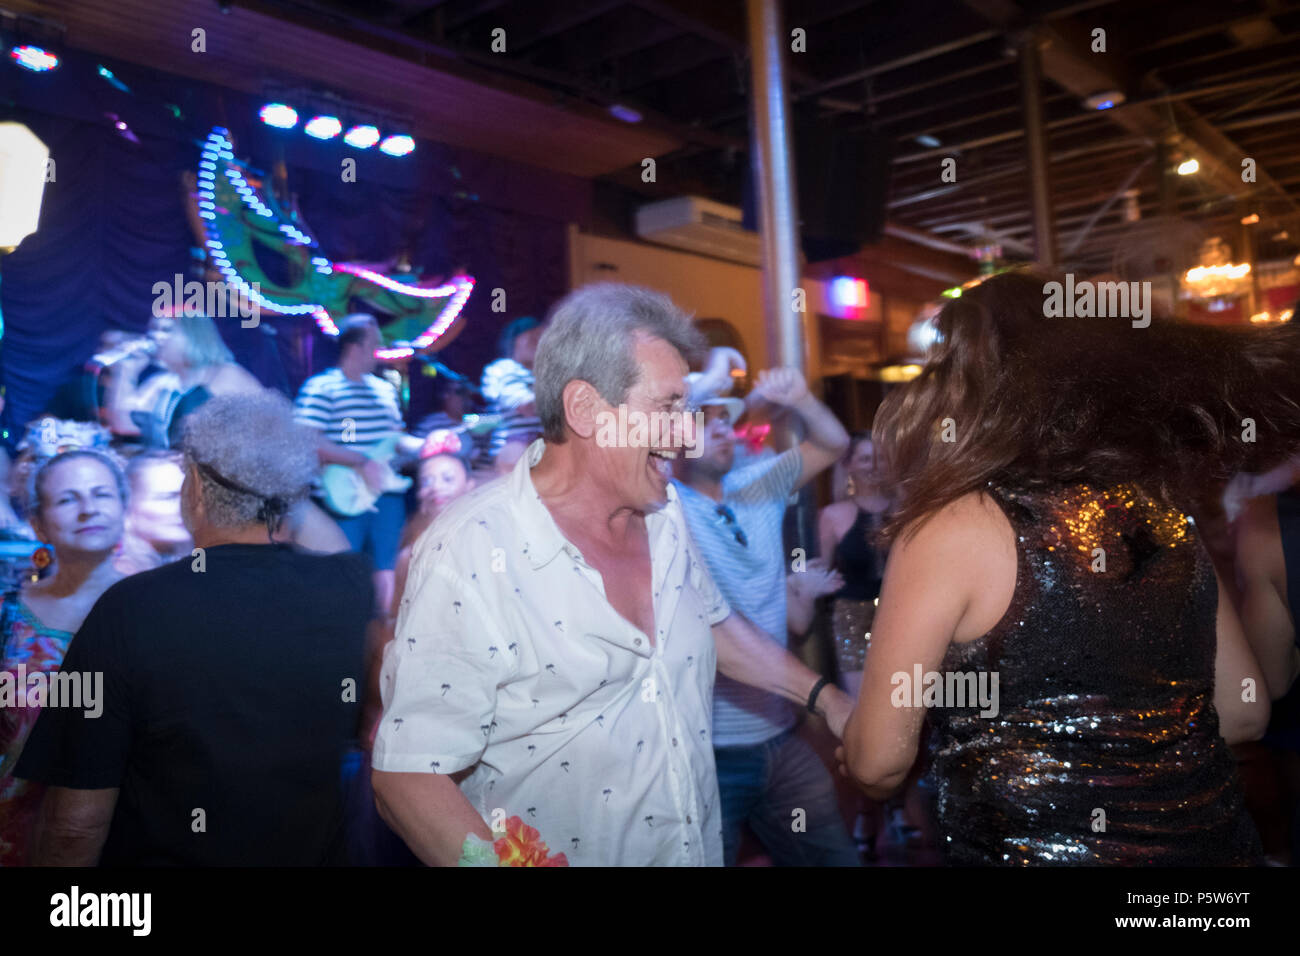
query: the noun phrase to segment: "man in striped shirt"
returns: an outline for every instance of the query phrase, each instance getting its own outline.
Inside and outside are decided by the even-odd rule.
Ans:
[[[295,420],[321,431],[318,453],[322,464],[338,464],[355,468],[372,491],[381,491],[387,473],[383,463],[367,455],[384,438],[405,432],[404,418],[397,389],[389,382],[374,374],[381,338],[376,320],[370,315],[358,314],[347,317],[340,326],[338,365],[309,378],[301,385],[295,405]],[[387,491],[376,501],[374,509],[353,517],[338,515],[323,504],[340,526],[354,551],[368,554],[374,566],[377,606],[385,614],[391,604],[395,561],[405,517],[404,494]],[[404,450],[418,449],[419,440],[405,436],[399,446]]]
[[[733,425],[743,406],[738,399],[693,395],[704,414],[698,458],[681,457],[681,482],[675,482],[690,533],[721,593],[730,604],[784,649],[787,644],[786,603],[786,559],[782,533],[783,517],[792,493],[836,461],[848,446],[849,437],[833,413],[811,395],[801,374],[793,368],[780,368],[761,372],[751,397],[795,412],[807,429],[807,440],[778,455],[767,454],[736,465]],[[742,825],[748,823],[777,865],[858,866],[857,853],[840,813],[833,781],[815,751],[797,735],[796,710],[780,696],[718,675],[713,702],[713,739],[721,801],[725,865],[736,865]]]

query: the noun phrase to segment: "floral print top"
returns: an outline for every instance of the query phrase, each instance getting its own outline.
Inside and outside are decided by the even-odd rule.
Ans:
[[[0,595],[0,636],[3,640],[3,655],[0,659],[0,866],[27,865],[30,839],[44,789],[39,783],[15,778],[12,771],[40,712],[39,707],[21,706],[13,695],[21,674],[58,671],[74,634],[45,626],[25,604],[16,590]]]

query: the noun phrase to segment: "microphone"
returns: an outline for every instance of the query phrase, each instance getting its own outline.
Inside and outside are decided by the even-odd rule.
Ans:
[[[422,362],[435,370],[438,375],[454,382],[463,383],[468,381],[467,377],[454,371],[439,361],[424,356],[420,356]]]
[[[454,371],[444,364],[423,354],[417,354],[416,358],[423,364],[433,369],[438,377],[444,378],[448,381],[463,385],[474,394],[482,396],[481,390],[469,380],[467,376]]]
[[[157,345],[150,337],[143,336],[128,340],[112,348],[93,355],[87,363],[88,368],[101,370],[130,357],[141,355],[153,357],[157,350]]]

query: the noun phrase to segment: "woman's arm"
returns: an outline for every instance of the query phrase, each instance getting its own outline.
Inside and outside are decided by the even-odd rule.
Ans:
[[[139,436],[141,431],[132,418],[132,412],[153,410],[149,407],[151,399],[156,401],[158,393],[155,388],[141,389],[135,382],[148,363],[148,359],[141,356],[125,359],[114,366],[105,389],[103,415],[105,424],[117,436]]]
[[[883,800],[903,783],[915,760],[926,710],[921,707],[894,704],[899,673],[910,681],[918,665],[922,674],[938,671],[953,639],[972,639],[988,631],[1005,613],[1015,587],[1016,553],[1011,526],[994,501],[973,492],[947,505],[909,537],[906,531],[893,545],[888,559],[858,700],[845,732],[843,749],[847,771],[870,797]]]
[[[834,567],[834,553],[842,533],[838,527],[838,513],[843,503],[834,503],[821,509],[818,518],[818,539],[819,545],[818,556],[825,561],[828,567]]]
[[[1227,587],[1216,571],[1218,586],[1217,636],[1215,664],[1214,705],[1219,717],[1220,732],[1226,743],[1233,744],[1261,739],[1267,728],[1271,710],[1268,685],[1244,634]]]
[[[1295,641],[1295,627],[1288,602],[1285,560],[1278,519],[1276,498],[1271,495],[1248,500],[1244,503],[1235,531],[1236,575],[1240,605],[1240,619],[1245,636],[1268,685],[1271,699],[1278,700],[1286,694],[1296,679],[1300,656]]]

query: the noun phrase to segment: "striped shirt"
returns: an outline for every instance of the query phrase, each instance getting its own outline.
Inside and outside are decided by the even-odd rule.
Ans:
[[[396,432],[404,432],[404,421],[397,389],[389,382],[373,374],[366,374],[359,383],[349,379],[336,366],[307,379],[299,390],[295,404],[294,417],[296,421],[322,431],[327,439],[335,443],[368,447]]]
[[[484,369],[481,390],[485,400],[495,406],[498,411],[511,412],[534,401],[534,377],[532,371],[513,359],[501,358],[492,362]]]
[[[723,504],[730,509],[735,521],[728,521],[718,510],[721,503],[675,481],[692,538],[726,602],[784,647],[788,645],[786,614],[786,563],[782,519],[802,470],[802,458],[797,446],[779,455],[767,454],[734,467],[722,480]],[[772,693],[737,682],[719,673],[715,687],[713,714],[714,747],[747,746],[765,742],[792,726],[797,716],[792,704]],[[742,546],[736,532],[745,536]]]

